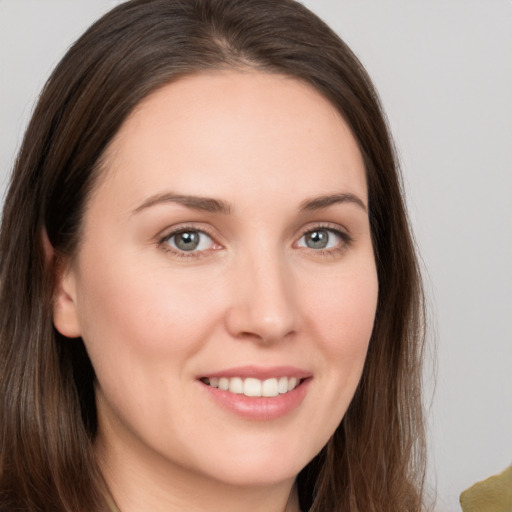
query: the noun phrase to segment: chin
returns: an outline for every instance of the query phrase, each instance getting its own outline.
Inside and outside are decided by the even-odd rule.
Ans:
[[[215,464],[209,461],[208,466],[209,473],[214,468],[213,477],[217,480],[229,485],[242,487],[257,486],[271,486],[286,481],[293,481],[301,470],[315,457],[315,452],[308,456],[298,448],[290,452],[286,450],[260,450],[230,451],[228,457],[216,458]]]
[[[251,466],[245,461],[238,465],[233,465],[228,468],[218,468],[214,477],[216,480],[221,481],[225,484],[238,487],[267,487],[279,484],[288,481],[294,481],[296,477],[303,467],[302,465],[292,465],[288,463],[283,464],[279,461],[273,460],[263,467],[259,466]]]

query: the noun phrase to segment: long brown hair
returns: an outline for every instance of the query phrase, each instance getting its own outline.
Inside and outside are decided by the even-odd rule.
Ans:
[[[288,75],[310,84],[337,108],[351,128],[363,155],[367,174],[370,219],[379,283],[379,297],[374,329],[361,381],[346,415],[327,445],[297,477],[302,510],[311,512],[358,511],[420,511],[424,468],[424,442],[420,388],[424,320],[421,281],[404,205],[397,162],[377,94],[362,65],[338,36],[313,14],[294,0],[133,0],[120,5],[95,23],[69,50],[48,81],[40,97],[17,158],[3,212],[0,241],[0,510],[88,512],[108,509],[110,497],[92,450],[97,427],[94,397],[94,373],[81,340],[64,340],[52,326],[53,279],[59,259],[45,259],[43,232],[58,255],[71,255],[76,251],[85,204],[101,170],[102,155],[128,115],[143,98],[165,84],[202,70],[248,68]]]

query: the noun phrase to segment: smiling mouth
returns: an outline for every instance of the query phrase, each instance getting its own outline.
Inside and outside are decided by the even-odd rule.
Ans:
[[[244,378],[240,377],[219,377],[211,377],[209,378],[205,377],[200,379],[205,385],[235,394],[244,395],[248,397],[274,397],[286,394],[298,387],[305,379],[300,379],[296,377],[290,377],[270,378],[263,380],[251,377]]]

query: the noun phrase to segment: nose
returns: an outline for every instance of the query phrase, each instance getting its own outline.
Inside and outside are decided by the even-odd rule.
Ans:
[[[265,345],[271,345],[288,338],[295,333],[298,327],[298,313],[296,303],[293,272],[279,256],[264,251],[261,255],[252,254],[239,263],[233,274],[231,305],[226,315],[226,326],[229,333],[233,336],[240,339],[251,339]]]

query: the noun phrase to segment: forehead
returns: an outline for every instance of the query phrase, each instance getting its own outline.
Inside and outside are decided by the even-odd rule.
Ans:
[[[363,161],[356,142],[349,128],[334,106],[310,86],[290,77],[251,71],[218,71],[189,76],[163,87],[142,101],[124,123],[107,152],[104,179],[111,187],[128,187],[134,200],[166,188],[181,193],[243,197],[246,192],[277,190],[302,193],[309,188],[315,188],[314,193],[328,193],[335,189],[346,189],[366,199],[366,181]]]

